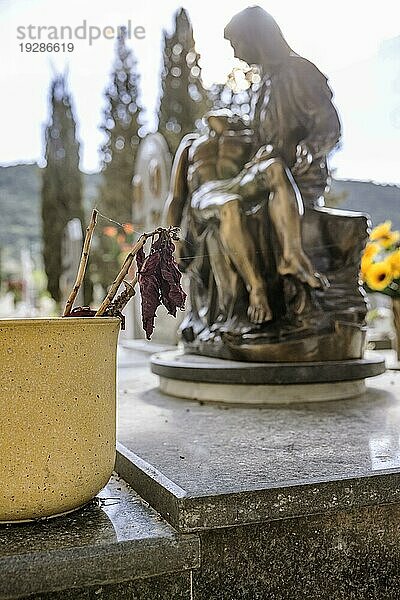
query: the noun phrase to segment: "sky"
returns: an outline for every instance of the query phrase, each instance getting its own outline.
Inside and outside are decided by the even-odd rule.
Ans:
[[[132,28],[141,27],[146,31],[143,39],[132,39],[130,44],[136,56],[141,77],[142,103],[146,108],[147,127],[151,132],[156,126],[155,114],[159,91],[162,29],[171,30],[173,12],[181,5],[174,0],[107,0],[0,0],[0,36],[3,60],[0,76],[0,112],[2,119],[0,150],[0,165],[43,160],[43,129],[48,116],[48,86],[53,73],[68,68],[70,88],[79,125],[78,132],[82,145],[81,168],[90,173],[99,168],[98,149],[102,141],[101,124],[104,101],[103,92],[109,80],[114,54],[114,40],[101,38],[90,44],[88,40],[75,40],[73,53],[22,53],[17,36],[17,27],[38,26],[80,26],[86,20],[87,26],[114,27],[131,23]],[[331,160],[337,177],[400,183],[400,45],[393,49],[390,40],[400,35],[400,2],[396,0],[381,0],[373,11],[364,0],[339,0],[328,4],[313,0],[298,2],[294,0],[260,0],[259,4],[275,17],[291,47],[298,53],[312,61],[328,76],[343,125],[343,147]],[[233,15],[252,3],[244,0],[214,1],[185,0],[184,5],[191,17],[204,83],[223,82],[235,63],[230,45],[223,37],[223,28]],[[388,58],[381,50],[392,47]]]

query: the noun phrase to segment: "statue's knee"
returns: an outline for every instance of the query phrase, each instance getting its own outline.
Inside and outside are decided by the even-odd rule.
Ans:
[[[221,216],[224,217],[228,217],[233,218],[241,215],[239,200],[232,200],[223,205],[221,209]]]
[[[287,183],[288,179],[287,174],[287,168],[284,162],[278,159],[269,165],[267,172],[268,179],[271,186],[283,185]]]

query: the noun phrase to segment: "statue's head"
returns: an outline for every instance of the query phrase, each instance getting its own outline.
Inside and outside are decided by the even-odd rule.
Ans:
[[[284,60],[292,51],[284,38],[280,29],[275,20],[265,10],[258,6],[252,6],[245,9],[234,16],[225,28],[224,33],[224,37],[229,40],[233,48],[236,57],[250,64],[256,64],[265,66],[278,64]]]

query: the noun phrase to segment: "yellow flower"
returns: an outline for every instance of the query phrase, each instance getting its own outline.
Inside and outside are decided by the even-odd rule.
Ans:
[[[387,248],[393,245],[400,240],[400,233],[397,231],[391,231],[391,221],[386,221],[373,229],[370,235],[370,240],[378,242],[385,248]]]
[[[385,221],[385,222],[380,224],[373,229],[370,234],[370,240],[374,241],[378,240],[383,237],[387,236],[391,231],[391,227],[392,223],[389,219],[389,221]]]
[[[365,248],[361,260],[361,272],[363,276],[364,276],[368,268],[372,263],[375,256],[376,256],[380,249],[379,245],[376,243],[368,243]]]
[[[393,277],[395,278],[399,278],[400,276],[400,249],[396,249],[393,253],[389,255],[388,260],[390,263],[391,268]]]
[[[383,261],[375,263],[370,264],[365,273],[365,280],[369,288],[373,290],[379,291],[383,291],[393,280],[392,271],[390,263],[390,256]]]

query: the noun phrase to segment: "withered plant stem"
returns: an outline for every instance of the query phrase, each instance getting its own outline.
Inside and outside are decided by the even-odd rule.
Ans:
[[[92,212],[90,223],[86,229],[86,233],[76,279],[75,283],[69,296],[64,309],[63,316],[68,316],[71,312],[75,300],[84,279],[85,274],[88,261],[91,242],[97,220],[98,211],[95,208]]]

